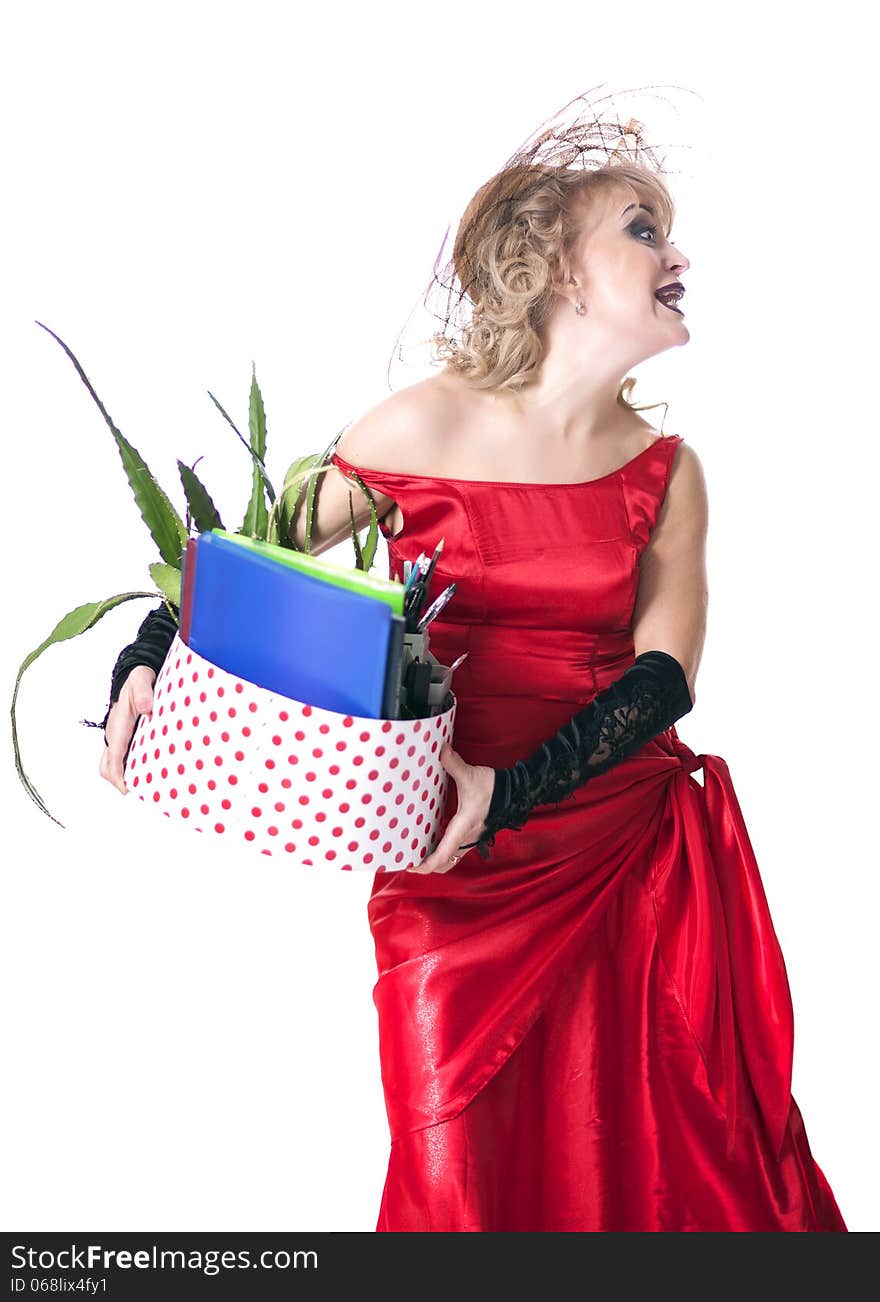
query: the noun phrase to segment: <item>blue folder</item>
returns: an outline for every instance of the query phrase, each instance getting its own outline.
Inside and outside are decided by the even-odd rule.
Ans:
[[[370,718],[384,717],[394,615],[387,602],[347,590],[283,565],[208,531],[199,535],[197,564],[191,567],[192,589],[188,645],[196,652],[231,673],[281,695],[330,710]]]
[[[214,528],[212,533],[230,542],[312,576],[362,594],[386,601],[394,613],[402,616],[404,605],[404,585],[396,580],[385,579],[372,573],[333,563],[326,559],[240,534]]]

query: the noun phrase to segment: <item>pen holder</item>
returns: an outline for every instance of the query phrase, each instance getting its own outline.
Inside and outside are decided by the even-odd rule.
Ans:
[[[417,717],[432,717],[441,711],[447,697],[450,693],[451,670],[439,662],[430,651],[429,631],[427,627],[422,633],[407,632],[404,637],[401,679],[404,685],[416,681],[420,688],[415,700],[404,690],[401,697],[401,704],[405,704]],[[411,667],[415,661],[425,670],[413,677]]]
[[[456,702],[450,691],[445,712],[427,718],[385,720],[340,714],[271,692],[216,666],[186,646],[177,633],[154,685],[152,713],[139,718],[125,763],[124,778],[131,793],[189,827],[268,854],[285,856],[296,866],[379,872],[402,870],[421,863],[437,845],[449,778],[438,757],[444,741],[452,744]]]

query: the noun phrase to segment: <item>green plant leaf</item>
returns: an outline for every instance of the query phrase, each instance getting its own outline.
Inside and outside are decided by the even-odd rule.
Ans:
[[[274,503],[276,495],[268,476],[262,456],[257,455],[214,395],[208,390],[209,396],[244,446],[253,460],[255,466],[259,468],[264,482],[267,495],[270,503]]]
[[[316,454],[310,454],[294,461],[290,466],[285,476],[282,492],[278,500],[273,506],[274,515],[278,523],[278,531],[281,543],[295,550],[299,550],[291,531],[297,508],[304,490],[306,477],[317,464],[319,459]]]
[[[16,715],[16,706],[19,689],[24,672],[49,646],[72,638],[92,628],[108,611],[125,602],[139,598],[149,598],[155,600],[157,594],[153,592],[134,591],[108,598],[98,602],[86,603],[74,609],[62,618],[45,640],[23,660],[18,672],[10,710],[16,770],[27,793],[47,816],[60,826],[64,826],[50,812],[23,769],[18,742]]]
[[[306,499],[305,506],[306,512],[304,548],[306,554],[311,554],[311,538],[314,519],[315,497],[319,478],[326,468],[321,465],[321,458],[318,458],[314,473],[310,475],[306,481]]]
[[[340,435],[336,435],[322,454],[311,454],[292,462],[285,476],[283,489],[276,508],[279,521],[279,531],[282,544],[299,551],[292,535],[292,527],[303,492],[306,492],[306,516],[304,552],[310,553],[316,495],[320,478],[331,466],[330,458]],[[369,503],[371,513],[367,537],[363,549],[357,536],[351,493],[349,500],[352,539],[356,568],[370,570],[374,562],[378,538],[378,519],[373,497],[363,480],[355,474],[354,478]]]
[[[178,459],[177,464],[190,515],[199,533],[207,532],[215,528],[224,529],[220,515],[212,499],[202,483],[196,475],[194,470]]]
[[[154,562],[149,567],[150,574],[157,586],[168,602],[180,609],[181,601],[182,574],[180,570],[160,562]]]
[[[191,508],[188,500],[187,500],[185,524],[188,536],[189,536],[193,524]],[[195,469],[202,457],[200,455],[189,469],[195,474]]]
[[[51,329],[38,321],[36,323],[54,338],[67,354],[99,409],[115,438],[122,462],[141,514],[164,561],[173,566],[180,567],[182,550],[186,547],[187,529],[168,498],[151,474],[147,465],[136,449],[120,432],[106,410],[79,362],[70,349]]]
[[[363,545],[363,553],[364,570],[369,571],[374,563],[379,531],[377,512],[371,499],[371,516],[366,539]]]
[[[363,560],[363,555],[357,531],[354,511],[353,506],[353,494],[349,491],[349,504],[352,540],[355,553],[355,558],[356,568],[360,570],[366,570]]]
[[[242,523],[238,532],[247,536],[264,541],[268,531],[268,510],[266,505],[264,483],[262,475],[258,467],[254,466],[253,471],[251,496]]]
[[[250,446],[260,459],[261,463],[265,463],[267,431],[264,405],[259,387],[256,379],[255,364],[252,361],[252,378],[249,403],[249,420]]]
[[[352,539],[356,557],[356,567],[365,571],[371,569],[374,562],[378,536],[378,518],[374,500],[366,484],[356,473],[351,472],[351,476],[361,488],[370,503],[370,519],[367,536],[365,543],[361,546],[357,533],[351,492],[349,498]]]
[[[252,491],[240,532],[265,541],[268,534],[268,511],[266,503],[265,490],[266,420],[261,394],[256,379],[255,366],[252,362],[252,378],[249,403],[249,420],[250,446],[255,458],[252,480]]]
[[[316,493],[320,477],[331,467],[330,458],[342,433],[346,427],[342,427],[321,454],[310,454],[293,462],[287,471],[282,492],[282,500],[278,508],[280,536],[283,544],[295,550],[300,550],[291,532],[303,493],[306,492],[306,511],[305,534],[303,551],[310,555]]]
[[[378,518],[372,494],[362,479],[354,473],[354,478],[364,494],[370,506],[370,519],[366,541],[362,549],[354,520],[352,498],[349,496],[352,541],[355,554],[356,567],[368,571],[373,567],[378,539]],[[349,426],[349,421],[335,436],[323,454],[322,461],[330,463],[330,458],[335,449],[341,436]]]
[[[306,554],[311,554],[311,539],[314,517],[315,495],[317,491],[319,479],[330,467],[330,459],[339,439],[347,426],[343,426],[343,429],[337,432],[321,454],[313,458],[313,468],[315,472],[306,482],[306,512],[304,550]],[[359,547],[355,546],[356,560],[359,553]]]

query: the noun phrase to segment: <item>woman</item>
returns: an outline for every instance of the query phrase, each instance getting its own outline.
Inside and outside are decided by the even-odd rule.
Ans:
[[[355,474],[374,496],[393,574],[446,538],[431,594],[456,581],[456,596],[431,627],[431,651],[445,665],[467,650],[456,676],[456,746],[440,756],[453,781],[435,850],[410,872],[376,874],[368,909],[377,956],[381,1064],[392,1146],[377,1230],[391,1231],[842,1231],[846,1228],[791,1096],[792,1012],[785,968],[730,775],[723,758],[692,753],[673,725],[692,708],[706,628],[707,495],[700,459],[680,437],[659,435],[626,400],[622,378],[636,363],[689,340],[679,301],[689,262],[669,240],[674,209],[667,189],[651,169],[612,161],[590,171],[520,156],[474,195],[457,234],[453,267],[474,313],[439,374],[394,394],[356,422],[338,445],[318,499],[312,547],[318,553],[346,538]],[[101,773],[125,791],[121,766],[138,714],[150,708],[153,682],[175,629],[165,613],[154,612],[116,664]],[[354,488],[356,523],[368,520]]]

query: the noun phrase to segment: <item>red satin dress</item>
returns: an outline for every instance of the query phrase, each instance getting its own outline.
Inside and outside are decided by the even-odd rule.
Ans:
[[[801,1114],[790,1092],[794,1021],[786,971],[740,806],[724,758],[692,752],[672,727],[558,805],[538,806],[522,830],[502,829],[486,862],[473,849],[446,874],[376,873],[367,909],[379,970],[374,992],[391,1148],[377,1231],[696,1231],[846,1231],[833,1194],[810,1149]],[[452,685],[458,701],[453,746],[470,764],[506,767],[527,756],[635,661],[632,621],[641,555],[658,517],[680,436],[664,436],[615,472],[583,483],[528,485],[370,471],[333,456],[334,465],[394,499],[404,513],[404,529],[394,538],[383,519],[392,575],[403,579],[403,562],[446,542],[431,584],[431,599],[454,580],[458,591],[430,627],[430,651],[446,666],[466,650]],[[440,833],[456,809],[456,784],[451,780]]]

